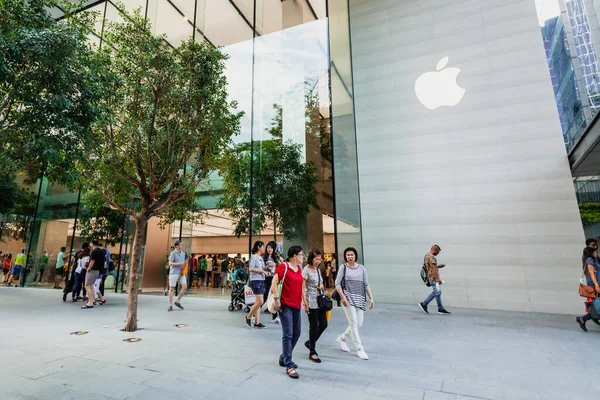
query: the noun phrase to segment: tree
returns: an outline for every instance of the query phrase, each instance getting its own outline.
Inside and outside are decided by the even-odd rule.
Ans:
[[[66,2],[46,0],[0,0],[0,171],[12,173],[24,170],[32,182],[44,175],[53,181],[69,185],[77,181],[77,172],[73,166],[82,153],[83,145],[89,138],[90,126],[98,115],[96,101],[102,93],[95,77],[95,58],[88,41],[88,33],[93,23],[93,16],[86,12],[73,15],[68,12],[72,5]],[[58,23],[47,11],[56,3],[60,3],[67,12],[66,18]]]
[[[105,201],[95,193],[86,194],[79,216],[78,223],[81,237],[89,239],[101,239],[110,245],[114,245],[118,242],[120,242],[125,230],[125,217],[123,212],[113,209],[106,205]]]
[[[102,116],[94,126],[93,138],[86,150],[88,157],[80,162],[84,189],[100,196],[111,207],[129,215],[136,225],[129,277],[129,292],[125,331],[135,331],[137,327],[137,307],[142,254],[149,219],[158,216],[169,221],[182,216],[189,220],[198,220],[197,192],[206,185],[209,172],[215,169],[218,157],[239,131],[240,113],[233,112],[237,104],[228,102],[226,79],[224,73],[226,55],[206,43],[198,43],[190,39],[177,48],[170,48],[163,36],[153,36],[149,22],[138,13],[125,13],[124,23],[106,23],[103,37],[105,41],[99,55],[102,61],[101,75],[106,95],[100,100]]]
[[[583,226],[588,226],[597,223],[600,219],[600,202],[586,202],[582,203],[579,203],[580,214]]]
[[[26,189],[21,187],[16,183],[14,175],[8,173],[0,176],[0,193],[3,193],[0,197],[0,241],[10,240],[11,239],[25,241],[30,227],[30,217],[35,213],[36,197],[34,193]]]
[[[260,147],[255,142],[254,161],[251,163],[250,145],[242,144],[228,151],[223,158],[221,169],[223,173],[223,192],[219,206],[228,212],[236,222],[234,233],[238,237],[244,234],[258,234],[267,227],[269,219],[273,221],[275,230],[283,233],[286,239],[296,238],[311,207],[319,209],[316,185],[319,181],[317,168],[310,162],[302,163],[302,146],[289,142],[284,143],[280,140],[267,140],[260,143]],[[250,187],[251,165],[252,164],[252,197]]]

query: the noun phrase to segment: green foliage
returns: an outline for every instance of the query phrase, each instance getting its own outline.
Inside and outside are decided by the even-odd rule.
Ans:
[[[78,225],[79,223],[80,236],[89,240],[94,239],[101,239],[110,245],[114,245],[121,240],[124,233],[124,221],[125,217],[123,212],[109,208],[102,198],[94,193],[86,196],[79,214]]]
[[[15,180],[15,176],[8,173],[4,175],[0,175],[0,193],[3,193],[0,197],[0,241],[5,241],[11,239],[26,241],[27,233],[30,227],[30,219],[35,212],[36,197],[34,193],[18,186]]]
[[[239,129],[240,114],[231,113],[237,104],[228,102],[224,72],[225,55],[218,49],[189,40],[174,50],[166,44],[164,36],[154,36],[149,22],[136,13],[126,15],[123,23],[106,23],[104,33],[106,44],[100,51],[102,80],[106,94],[100,101],[102,117],[94,126],[94,136],[87,149],[88,157],[80,163],[86,189],[102,197],[107,204],[128,214],[136,221],[141,217],[145,219],[155,216],[190,219],[197,218],[196,193],[206,185],[209,172],[215,169],[218,157]]]
[[[600,221],[600,202],[584,202],[579,204],[580,215],[582,220],[583,225],[586,226],[591,225]]]
[[[296,238],[311,207],[319,209],[316,185],[319,181],[317,168],[311,163],[302,163],[302,146],[291,142],[282,143],[279,139],[255,143],[252,179],[252,199],[250,193],[250,150],[248,144],[242,144],[227,152],[223,160],[222,168],[223,174],[223,194],[220,201],[220,206],[227,211],[237,221],[235,231],[237,236],[250,233],[250,215],[252,211],[252,233],[257,234],[267,227],[268,220],[273,220],[277,231],[282,232],[287,239]]]
[[[90,126],[99,114],[95,103],[102,94],[95,76],[95,59],[88,43],[88,33],[93,23],[93,16],[86,12],[75,15],[67,14],[67,18],[60,22],[55,21],[48,12],[49,7],[58,2],[47,0],[0,0],[0,171],[26,171],[32,182],[43,174],[52,181],[71,185],[78,179],[74,164],[77,158],[82,156],[84,143],[89,140]],[[69,3],[58,1],[68,13]]]

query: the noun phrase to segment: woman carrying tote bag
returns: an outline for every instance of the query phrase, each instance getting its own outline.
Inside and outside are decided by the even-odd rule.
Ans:
[[[274,300],[274,310],[280,310],[280,317],[282,329],[282,353],[279,358],[279,365],[286,368],[286,374],[293,379],[298,379],[299,375],[296,371],[297,366],[293,361],[292,356],[293,350],[301,334],[301,327],[302,289],[303,280],[302,275],[302,263],[304,258],[303,249],[299,246],[291,246],[288,251],[289,262],[282,263],[277,268],[273,280],[271,289]]]
[[[584,266],[584,273],[586,284],[586,286],[591,286],[595,288],[596,294],[600,293],[600,286],[598,282],[597,272],[600,267],[598,257],[598,250],[587,247],[584,250],[584,255],[586,260]],[[587,331],[586,322],[591,319],[591,315],[589,312],[580,317],[576,317],[576,320],[579,326],[582,330]],[[595,307],[598,303],[597,295],[590,307]],[[600,310],[596,309],[597,313]]]

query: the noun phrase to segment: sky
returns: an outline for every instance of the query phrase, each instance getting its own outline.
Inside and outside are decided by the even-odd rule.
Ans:
[[[536,7],[538,15],[538,19],[540,26],[543,26],[545,21],[554,17],[560,15],[559,0],[535,0]]]

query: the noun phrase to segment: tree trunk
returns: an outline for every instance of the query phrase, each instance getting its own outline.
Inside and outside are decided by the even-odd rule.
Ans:
[[[149,219],[145,215],[145,210],[142,210],[136,224],[136,229],[133,247],[132,262],[130,266],[129,277],[129,288],[126,321],[124,331],[129,332],[133,332],[137,330],[137,319],[138,297],[140,282],[141,265],[143,246],[145,243],[145,236]]]

